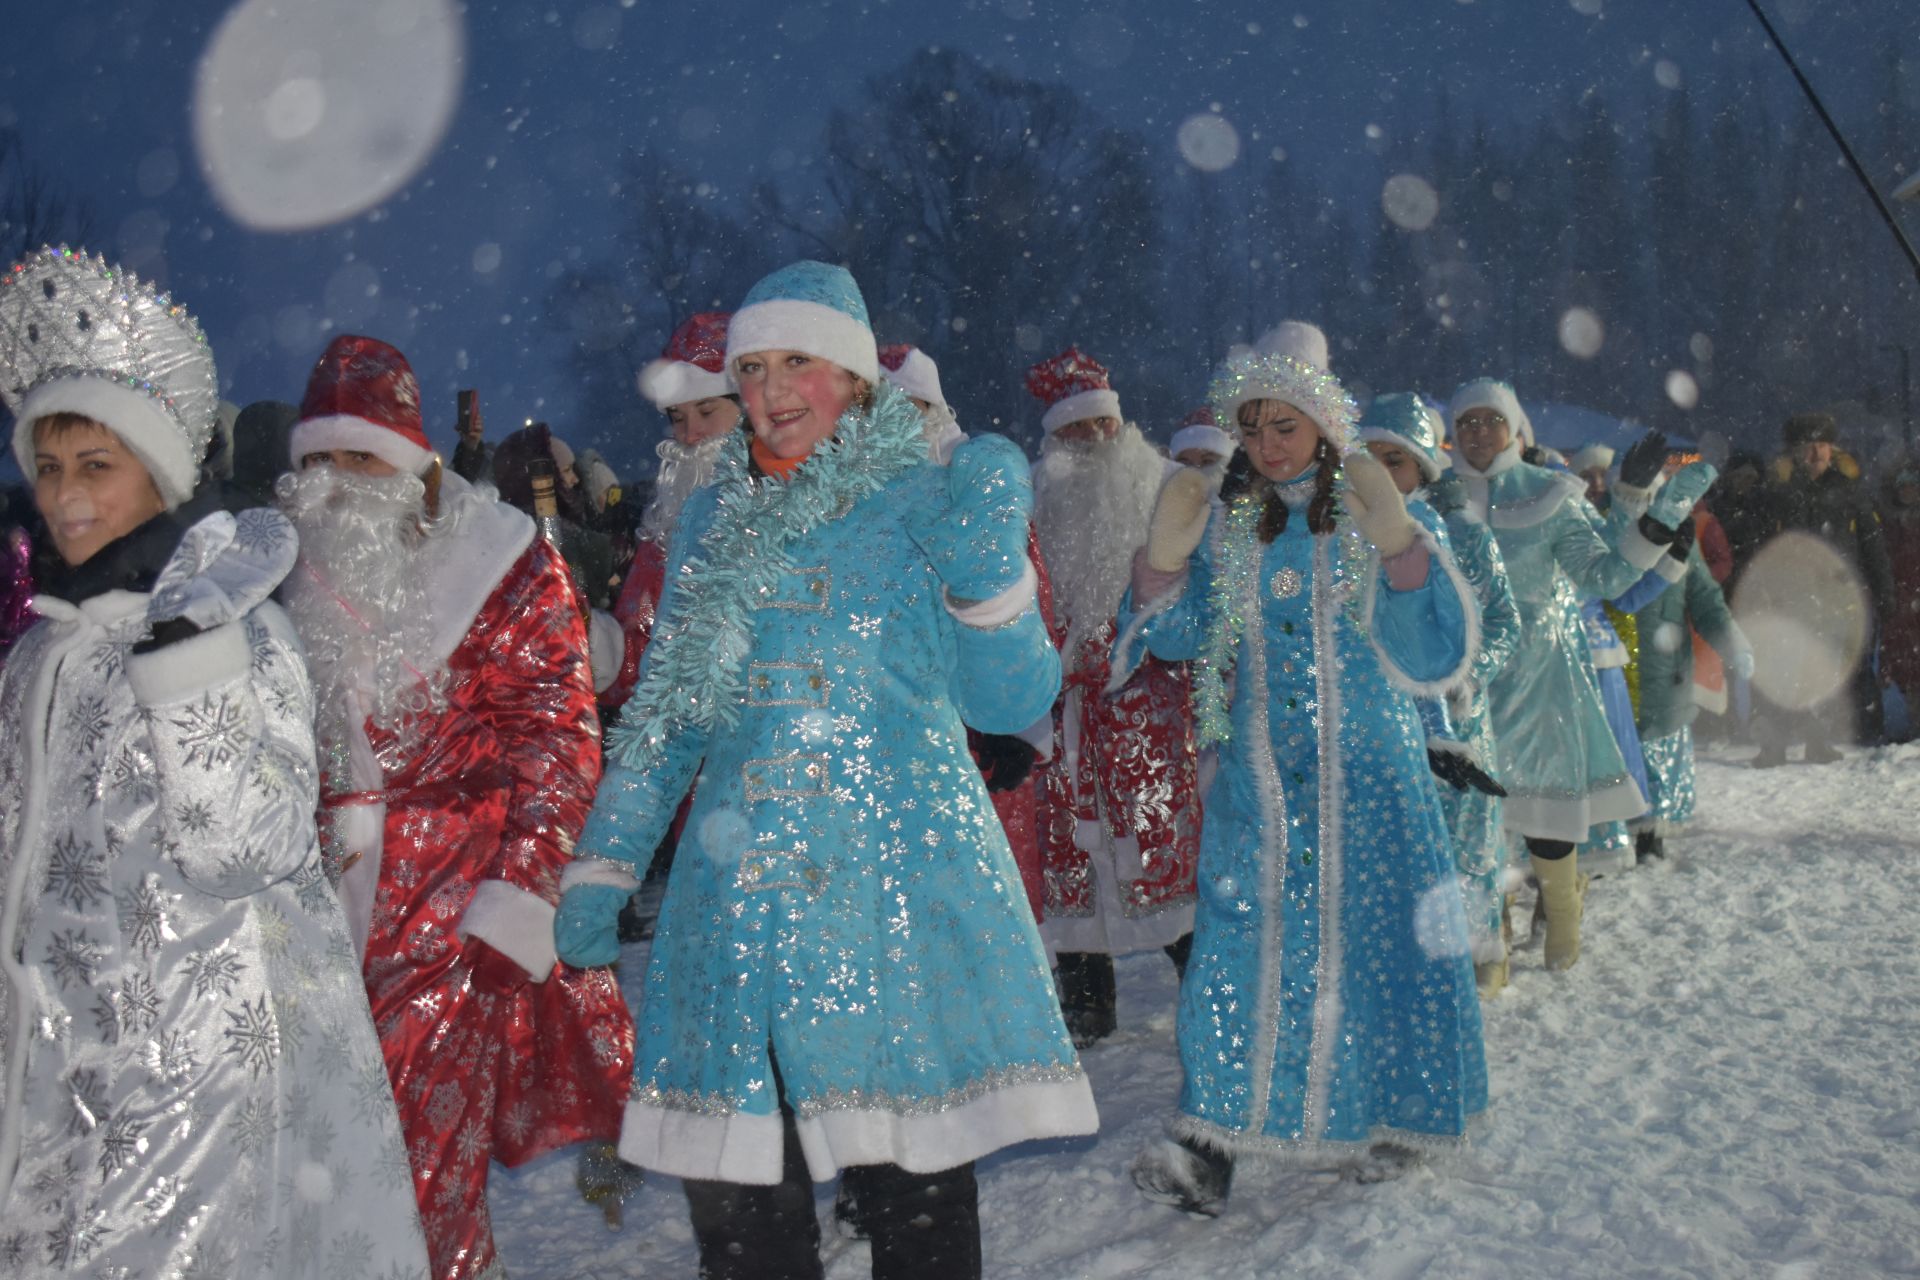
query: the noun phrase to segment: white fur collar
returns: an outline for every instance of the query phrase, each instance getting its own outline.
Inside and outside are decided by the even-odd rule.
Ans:
[[[536,532],[534,520],[510,505],[486,496],[452,472],[444,472],[440,498],[443,511],[456,513],[456,527],[427,542],[424,553],[429,557],[429,597],[434,626],[434,657],[444,663],[464,640],[478,614],[506,574],[531,545]]]

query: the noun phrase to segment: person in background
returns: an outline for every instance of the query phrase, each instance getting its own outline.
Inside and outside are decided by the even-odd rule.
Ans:
[[[1164,948],[1180,973],[1191,941],[1201,811],[1187,667],[1150,656],[1123,689],[1107,692],[1118,606],[1127,586],[1133,550],[1144,540],[1158,487],[1179,467],[1162,457],[1124,417],[1105,368],[1073,346],[1028,371],[1027,387],[1044,405],[1042,454],[1034,469],[1035,520],[1042,552],[1053,578],[1056,618],[1063,629],[1064,690],[1053,712],[1057,750],[1043,771],[1039,809],[1047,894],[1043,930],[1056,956],[1062,1006],[1078,1047],[1089,1047],[1118,1028],[1114,955]]]
[[[280,504],[301,533],[301,554],[283,595],[309,655],[323,758],[324,849],[361,964],[393,1094],[398,1102],[436,1280],[471,1280],[498,1274],[486,1192],[491,1162],[515,1166],[566,1144],[615,1136],[632,1060],[632,1021],[611,973],[557,964],[551,929],[560,875],[594,796],[601,759],[582,617],[563,562],[525,514],[443,470],[423,431],[416,378],[402,353],[371,337],[340,335],[316,361],[288,447],[298,469],[280,481]]]
[[[451,471],[471,484],[479,484],[490,479],[492,474],[493,447],[484,439],[484,420],[476,392],[473,396],[470,408],[456,426],[457,441],[451,462]]]
[[[1902,740],[1911,741],[1920,731],[1920,461],[1908,460],[1894,470],[1888,480],[1882,509],[1884,534],[1892,575],[1890,606],[1882,624],[1881,677],[1884,684],[1897,688],[1906,707],[1906,730]]]
[[[1179,465],[1197,468],[1220,481],[1230,460],[1239,447],[1238,439],[1215,424],[1210,406],[1200,406],[1188,413],[1170,439],[1169,454]]]
[[[1575,452],[1568,460],[1568,469],[1586,485],[1586,500],[1596,510],[1604,513],[1609,510],[1611,500],[1610,487],[1610,473],[1616,454],[1612,447],[1599,443],[1590,443]]]
[[[56,562],[40,582],[39,611],[0,676],[0,1046],[0,1255],[13,1275],[131,1277],[218,1275],[306,1280],[323,1258],[363,1275],[428,1278],[420,1220],[406,1194],[406,1152],[341,908],[326,883],[314,822],[317,781],[311,690],[293,628],[270,596],[295,561],[295,532],[275,510],[223,511],[199,467],[216,428],[217,378],[209,347],[189,312],[124,268],[63,248],[37,251],[0,280],[0,397],[14,416],[13,455],[30,478]]]
[[[240,411],[234,423],[232,486],[254,505],[272,505],[278,477],[287,470],[287,440],[299,413],[296,406],[278,401],[255,401]]]

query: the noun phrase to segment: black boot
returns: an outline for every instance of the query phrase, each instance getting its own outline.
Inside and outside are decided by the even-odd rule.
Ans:
[[[1076,1049],[1086,1049],[1117,1030],[1115,974],[1112,957],[1101,953],[1062,953],[1058,955],[1058,976],[1062,1013]]]
[[[1636,862],[1643,864],[1654,859],[1664,859],[1666,855],[1663,838],[1655,829],[1645,829],[1636,834]]]
[[[1182,984],[1193,945],[1193,935],[1191,930],[1163,949],[1172,961],[1176,970],[1177,984]]]
[[[977,1186],[971,1162],[948,1170],[926,1174],[910,1173],[893,1165],[859,1166],[845,1170],[842,1188],[852,1194],[860,1224],[872,1242],[872,1280],[981,1280],[982,1266]]]
[[[822,1280],[819,1227],[814,1207],[813,1187],[798,1140],[792,1113],[782,1106],[784,1148],[782,1182],[774,1187],[689,1179],[683,1182],[700,1259],[699,1280]]]

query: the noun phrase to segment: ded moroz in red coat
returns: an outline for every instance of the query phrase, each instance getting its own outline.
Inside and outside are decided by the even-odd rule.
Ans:
[[[632,1066],[632,1021],[610,971],[569,969],[554,960],[550,926],[559,873],[588,812],[602,767],[584,629],[563,563],[520,512],[484,502],[450,538],[433,579],[433,614],[448,672],[446,709],[407,746],[370,722],[365,726],[384,781],[379,791],[332,797],[334,836],[385,811],[380,840],[343,870],[340,893],[362,944],[368,995],[402,1118],[436,1280],[487,1276],[496,1262],[484,1192],[490,1159],[512,1166],[571,1142],[616,1138]],[[462,953],[462,935],[482,938],[535,976],[498,994],[482,989]]]

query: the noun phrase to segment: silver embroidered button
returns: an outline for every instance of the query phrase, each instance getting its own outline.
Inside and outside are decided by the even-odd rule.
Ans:
[[[1302,574],[1292,568],[1282,568],[1274,573],[1270,581],[1270,588],[1274,597],[1282,599],[1291,598],[1299,593],[1303,584]]]

